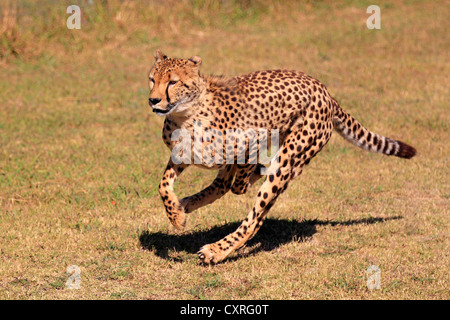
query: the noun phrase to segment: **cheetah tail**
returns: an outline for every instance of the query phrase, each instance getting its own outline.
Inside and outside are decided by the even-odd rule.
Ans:
[[[336,100],[333,99],[334,115],[333,122],[335,130],[346,140],[363,149],[368,151],[380,153],[388,155],[392,155],[403,158],[410,159],[416,155],[416,149],[406,143],[388,138],[372,132],[365,128],[353,117],[342,109],[339,105]]]

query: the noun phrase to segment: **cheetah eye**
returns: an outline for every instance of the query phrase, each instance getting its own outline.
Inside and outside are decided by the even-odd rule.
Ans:
[[[179,81],[169,81],[169,85],[174,85]]]

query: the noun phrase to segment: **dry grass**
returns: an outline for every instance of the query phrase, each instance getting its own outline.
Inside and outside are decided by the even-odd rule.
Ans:
[[[31,1],[1,3],[0,52],[1,66],[0,101],[0,299],[449,299],[449,148],[448,77],[450,73],[445,2],[424,3],[412,1],[381,3],[382,30],[368,30],[365,25],[367,1],[284,2],[246,1],[240,5],[233,1],[181,1],[161,2],[107,1],[102,5],[88,6],[88,1],[79,1],[83,9],[82,30],[65,29],[65,3],[57,1],[34,10]],[[179,234],[170,226],[156,189],[169,154],[160,137],[162,119],[151,114],[147,106],[146,74],[153,60],[152,53],[158,47],[170,55],[184,57],[201,55],[204,73],[237,74],[259,69],[285,67],[304,71],[323,81],[344,108],[376,132],[411,143],[420,154],[410,161],[366,153],[351,146],[336,135],[277,202],[259,233],[248,245],[225,262],[213,267],[200,266],[195,252],[203,244],[213,242],[234,229],[252,206],[257,187],[244,196],[227,195],[221,200],[190,215],[185,233]],[[186,195],[208,184],[215,173],[189,168],[175,185],[179,195]],[[66,289],[66,268],[72,264],[81,267],[81,290]],[[373,264],[381,268],[381,290],[368,290],[366,269]]]

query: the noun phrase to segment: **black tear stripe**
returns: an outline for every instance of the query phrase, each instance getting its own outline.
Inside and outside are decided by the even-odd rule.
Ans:
[[[169,87],[169,83],[166,88],[166,96],[169,106],[171,104],[169,95],[168,91]]]

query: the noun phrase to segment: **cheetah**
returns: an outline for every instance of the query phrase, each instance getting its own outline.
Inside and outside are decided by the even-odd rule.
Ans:
[[[165,117],[162,134],[163,141],[172,153],[164,172],[158,189],[170,222],[179,230],[184,229],[187,214],[220,198],[230,190],[235,194],[244,194],[250,186],[264,177],[252,209],[235,231],[214,243],[203,245],[197,254],[203,264],[215,264],[222,261],[242,246],[257,233],[270,209],[292,180],[301,174],[304,167],[327,144],[334,129],[345,139],[364,150],[409,159],[416,155],[416,149],[403,142],[391,139],[370,131],[364,127],[353,117],[344,111],[322,83],[302,72],[286,70],[265,70],[235,77],[207,76],[200,73],[201,57],[195,56],[188,59],[171,58],[157,49],[154,55],[155,61],[149,73],[149,104],[156,115]],[[190,164],[212,170],[218,170],[217,176],[209,186],[197,193],[179,200],[173,189],[175,181]],[[268,141],[268,135],[257,141],[242,133],[252,129],[262,129],[277,130],[279,144],[276,153],[268,165],[249,160],[260,147],[262,141]],[[233,150],[230,161],[206,161],[194,161],[202,158],[203,153],[222,157]],[[239,131],[231,145],[226,143],[230,130]],[[195,131],[199,128],[210,133],[208,137],[196,136]],[[174,139],[174,133],[181,131],[190,134],[180,139]],[[176,149],[183,142],[188,148]],[[236,161],[239,153],[245,161]],[[184,158],[173,157],[174,153]]]

